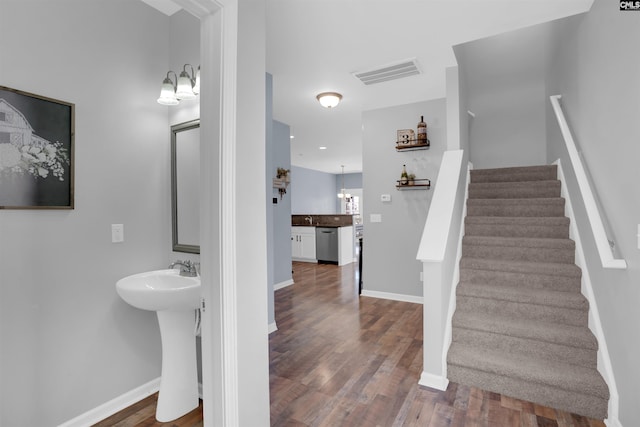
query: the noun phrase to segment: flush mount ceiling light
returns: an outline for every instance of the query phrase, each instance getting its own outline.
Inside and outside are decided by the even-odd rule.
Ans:
[[[317,95],[316,98],[324,108],[332,108],[338,105],[342,98],[342,95],[336,92],[324,92]]]
[[[163,81],[160,96],[157,101],[159,104],[166,105],[178,105],[180,100],[195,99],[197,94],[200,92],[200,69],[199,65],[196,73],[190,64],[185,64],[179,78],[176,73],[172,71],[167,72],[167,76]],[[187,71],[187,67],[190,67],[190,75]],[[171,79],[170,74],[173,74],[174,80]]]

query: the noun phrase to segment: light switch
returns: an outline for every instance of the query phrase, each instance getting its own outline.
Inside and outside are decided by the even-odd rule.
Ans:
[[[381,214],[370,214],[370,222],[373,223],[378,223],[382,222],[382,218]]]
[[[112,237],[112,243],[119,243],[124,241],[124,233],[123,224],[113,224],[111,225]]]
[[[381,202],[390,202],[391,200],[391,195],[389,194],[382,194],[380,197]]]

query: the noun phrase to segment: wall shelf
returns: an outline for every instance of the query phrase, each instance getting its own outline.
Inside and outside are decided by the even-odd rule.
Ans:
[[[428,139],[424,142],[420,142],[419,140],[415,139],[404,141],[396,141],[396,149],[398,152],[407,151],[422,150],[429,149],[430,145],[430,140]]]
[[[401,180],[396,180],[396,186],[397,190],[426,190],[430,189],[431,184],[430,179],[415,179],[413,184],[402,184]]]

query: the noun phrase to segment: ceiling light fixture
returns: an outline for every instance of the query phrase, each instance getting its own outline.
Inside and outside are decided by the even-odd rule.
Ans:
[[[338,105],[342,98],[342,95],[336,92],[324,92],[317,95],[316,98],[324,108],[332,108]]]
[[[179,77],[174,71],[168,71],[166,77],[163,81],[160,96],[157,101],[159,104],[166,105],[178,105],[181,100],[195,99],[197,94],[200,92],[200,69],[199,65],[196,73],[190,64],[185,64]],[[191,68],[191,73],[187,73],[187,66]],[[171,79],[170,74],[173,74],[174,79]]]

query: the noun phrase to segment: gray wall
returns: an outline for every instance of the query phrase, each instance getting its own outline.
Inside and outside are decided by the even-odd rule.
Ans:
[[[291,182],[290,186],[291,196],[291,212],[294,214],[336,214],[336,201],[337,197],[336,186],[336,175],[310,169],[292,166],[291,171]]]
[[[277,197],[278,204],[272,204],[273,213],[274,253],[274,284],[279,284],[288,281],[292,279],[291,240],[291,213],[292,195],[289,190],[281,199],[277,190],[272,189],[272,197]],[[290,129],[288,125],[274,120],[273,129],[273,151],[274,167],[271,171],[275,177],[275,168],[280,167],[287,169],[291,169],[290,156]]]
[[[400,176],[402,165],[406,164],[408,172],[416,174],[417,178],[430,178],[433,186],[437,185],[436,179],[443,153],[446,149],[446,107],[444,99],[429,101],[363,112],[363,197],[366,202],[364,208],[363,285],[365,290],[418,297],[422,297],[422,284],[419,279],[422,266],[416,259],[417,250],[432,196],[432,190],[419,190],[397,191],[395,185]],[[428,126],[428,136],[432,147],[428,150],[406,152],[395,152],[396,133],[398,129],[414,128],[423,115]],[[382,214],[382,223],[371,223],[370,214]],[[381,202],[381,194],[391,194],[391,202]]]
[[[2,344],[0,366],[0,424],[8,426],[58,425],[160,375],[160,338],[155,314],[130,307],[117,296],[114,283],[120,278],[136,272],[166,267],[170,245],[169,139],[167,107],[156,104],[162,79],[169,66],[169,19],[140,2],[124,1],[73,0],[31,2],[4,0],[0,17],[0,81],[3,85],[75,103],[75,210],[0,211],[0,340]],[[124,243],[111,244],[110,224],[124,223]]]
[[[640,222],[640,193],[635,186],[640,179],[637,162],[640,157],[640,102],[640,59],[635,48],[623,41],[640,40],[640,27],[637,14],[619,11],[617,2],[595,0],[590,13],[561,21],[554,27],[555,47],[548,76],[548,95],[561,94],[563,109],[610,223],[618,251],[628,264],[628,270],[602,270],[582,201],[574,204],[578,226],[586,250],[585,254],[620,397],[620,422],[626,426],[636,425],[640,419],[640,407],[637,400],[640,395],[640,367],[635,356],[640,354],[640,341],[638,331],[640,323],[640,251],[637,245],[637,227]],[[561,158],[571,194],[580,194],[553,114],[547,100],[548,162]]]
[[[272,74],[266,73],[266,148],[265,152],[266,162],[266,192],[267,236],[268,298],[268,321],[270,325],[275,323],[274,300],[274,286],[292,279],[291,240],[291,193],[290,188],[281,199],[278,190],[273,188],[272,180],[276,175],[277,167],[291,169],[290,158],[290,128],[286,124],[272,120],[272,103],[273,95]],[[277,203],[272,203],[275,197]]]
[[[538,165],[546,163],[545,124],[545,74],[548,54],[549,24],[544,24],[458,45],[454,49],[458,61],[461,84],[462,105],[475,114],[473,119],[464,114],[461,118],[461,126],[468,119],[470,159],[476,169],[512,166]],[[466,143],[466,136],[462,130],[461,140]]]

